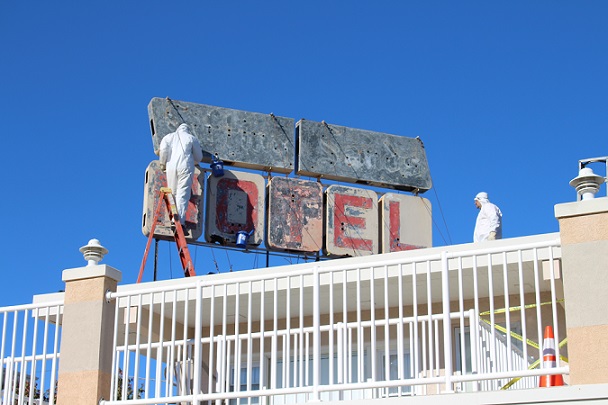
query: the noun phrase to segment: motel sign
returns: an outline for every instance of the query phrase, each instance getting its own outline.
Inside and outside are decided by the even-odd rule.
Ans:
[[[201,143],[206,161],[210,163],[212,155],[222,159],[225,165],[269,172],[266,176],[249,171],[225,170],[223,176],[216,177],[208,171],[197,168],[186,218],[189,227],[187,238],[195,241],[203,237],[209,243],[235,244],[237,232],[242,231],[250,233],[248,244],[257,246],[263,243],[267,249],[308,253],[322,252],[329,256],[359,256],[429,247],[432,243],[431,204],[426,198],[390,191],[379,197],[374,190],[343,184],[322,185],[321,179],[362,184],[418,193],[426,191],[432,186],[422,142],[416,139],[302,120],[293,125],[293,119],[156,98],[148,105],[155,151],[163,136],[172,131],[182,122],[188,122]],[[166,181],[157,161],[152,161],[146,170],[142,232],[149,236],[158,190]],[[163,223],[157,224],[154,236],[160,239],[173,239],[167,217]],[[286,177],[293,172],[313,179]]]

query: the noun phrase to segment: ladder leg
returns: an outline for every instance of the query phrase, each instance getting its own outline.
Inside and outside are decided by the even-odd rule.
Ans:
[[[137,281],[137,284],[141,282],[149,251],[158,219],[160,215],[161,208],[162,206],[161,201],[165,193],[161,190],[159,193],[159,198],[155,212],[149,235],[141,265]]]
[[[189,251],[183,228],[180,221],[173,195],[170,192],[164,195],[167,197],[165,199],[166,205],[174,224],[175,228],[174,236],[183,270],[186,277],[194,276],[196,275],[191,257]]]
[[[195,276],[196,275],[194,267],[189,251],[188,247],[187,242],[184,235],[183,229],[180,222],[176,221],[175,225],[176,229],[175,235],[175,239],[181,262],[185,277]]]
[[[137,283],[141,282],[151,243],[160,214],[162,202],[164,202],[170,219],[171,219],[175,228],[174,237],[179,255],[180,261],[186,277],[194,276],[196,275],[193,263],[189,251],[183,228],[179,219],[174,199],[170,189],[164,188],[160,188],[159,197],[155,212],[153,221],[140,268]],[[155,266],[155,275],[154,279],[156,282],[156,263]]]

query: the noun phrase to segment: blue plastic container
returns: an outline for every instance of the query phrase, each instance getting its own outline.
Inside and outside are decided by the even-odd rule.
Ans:
[[[221,177],[224,175],[223,162],[215,157],[213,155],[212,160],[212,164],[211,162],[210,167],[212,170],[212,174],[216,177]]]
[[[253,234],[254,230],[253,230],[249,232],[243,231],[238,231],[236,235],[236,246],[242,248],[246,248],[247,246],[247,242],[249,237]]]

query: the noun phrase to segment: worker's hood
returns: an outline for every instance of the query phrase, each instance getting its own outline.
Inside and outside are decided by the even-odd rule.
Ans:
[[[185,133],[190,133],[190,129],[188,125],[184,123],[184,124],[179,125],[179,126],[176,131],[178,133],[184,132]]]
[[[474,199],[475,200],[479,201],[482,205],[488,202],[489,202],[488,195],[486,192],[481,192],[477,194]]]

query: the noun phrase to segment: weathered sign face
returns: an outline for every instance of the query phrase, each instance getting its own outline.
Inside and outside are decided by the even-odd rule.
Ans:
[[[239,233],[247,232],[250,245],[264,244],[270,249],[341,256],[359,256],[432,246],[431,203],[425,198],[389,192],[381,198],[372,190],[343,185],[332,185],[324,189],[320,182],[290,177],[273,177],[268,180],[260,174],[226,169],[222,177],[206,176],[206,193],[202,192],[204,178],[198,170],[186,218],[190,239],[198,239],[204,233],[206,241],[235,244]],[[163,136],[173,131],[180,123],[187,122],[201,143],[206,162],[212,162],[212,155],[222,159],[225,165],[288,174],[293,172],[312,177],[411,191],[424,192],[432,186],[423,145],[416,139],[302,120],[294,126],[292,119],[171,100],[154,98],[148,107],[155,151]],[[151,162],[146,174],[143,232],[147,236],[150,230],[151,214],[163,174],[156,162]],[[155,235],[162,239],[171,239],[170,223],[157,225]]]
[[[191,133],[197,137],[202,147],[204,155],[204,162],[210,163],[212,154],[233,166],[282,173],[292,173],[295,166],[294,120],[290,118],[224,108],[160,98],[153,98],[148,106],[154,151],[158,150],[163,137],[172,132],[182,123],[188,123]]]
[[[298,150],[296,162],[297,168],[296,173],[300,175],[352,183],[375,185],[379,187],[410,191],[424,192],[431,188],[431,180],[424,147],[419,139],[393,135],[304,120],[299,120],[296,125]]]
[[[173,131],[182,123],[188,123],[192,132],[199,140],[204,152],[204,162],[211,163],[211,156],[217,156],[228,165],[278,173],[289,173],[350,183],[366,184],[386,188],[423,193],[433,187],[423,144],[419,139],[339,126],[320,122],[301,120],[294,125],[294,119],[265,114],[230,109],[167,99],[153,98],[148,106],[154,151],[158,150],[162,137]]]

